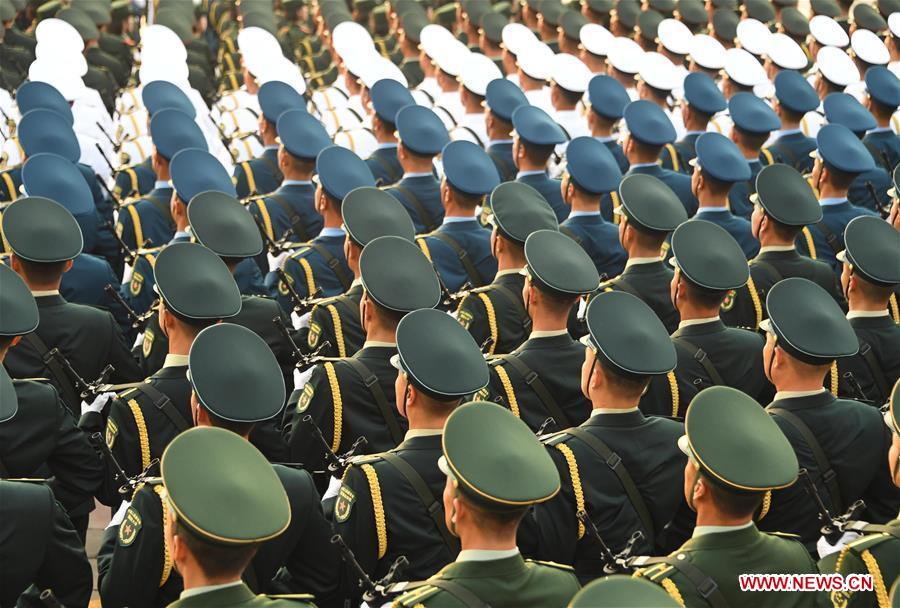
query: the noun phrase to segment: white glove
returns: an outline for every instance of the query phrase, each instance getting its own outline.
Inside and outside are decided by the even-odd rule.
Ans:
[[[306,313],[302,316],[298,316],[296,312],[292,312],[291,317],[292,323],[295,329],[300,329],[306,327],[310,325],[311,312]]]
[[[122,284],[126,284],[130,283],[132,278],[134,269],[132,265],[126,264],[124,268],[123,275]]]
[[[116,513],[114,514],[109,523],[106,527],[107,529],[114,526],[119,526],[122,522],[124,518],[126,511],[130,507],[131,503],[130,501],[122,503]]]
[[[302,390],[303,388],[308,382],[312,374],[314,367],[310,367],[310,368],[302,372],[301,372],[295,367],[293,371],[294,385],[294,390]]]
[[[95,412],[100,413],[104,408],[108,402],[116,397],[116,393],[112,392],[107,392],[99,395],[90,403],[83,401],[81,403],[81,414],[83,415],[88,412]]]
[[[267,258],[269,262],[269,267],[273,269],[276,268],[280,268],[284,259],[293,252],[290,251],[284,251],[275,256],[270,253],[267,254]]]
[[[852,531],[845,532],[835,545],[832,545],[826,540],[824,536],[819,538],[817,542],[817,549],[820,559],[825,557],[830,554],[840,551],[846,544],[854,540],[860,536],[860,534]]]

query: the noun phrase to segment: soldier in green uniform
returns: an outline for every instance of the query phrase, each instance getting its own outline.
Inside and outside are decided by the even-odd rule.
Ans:
[[[533,324],[523,300],[525,256],[524,245],[529,235],[538,230],[556,230],[558,226],[555,214],[541,194],[528,185],[517,182],[508,182],[500,185],[490,194],[488,222],[492,225],[491,250],[497,261],[498,270],[491,284],[470,291],[460,300],[455,317],[470,333],[479,345],[485,345],[485,353],[501,355],[515,351],[528,337]]]
[[[835,359],[852,355],[858,351],[858,341],[853,329],[841,310],[824,290],[806,279],[789,277],[770,289],[766,302],[769,317],[761,326],[768,334],[763,356],[766,373],[778,391],[767,409],[787,437],[830,513],[841,514],[857,499],[863,499],[867,506],[859,516],[874,523],[884,523],[896,515],[900,492],[892,483],[886,460],[891,440],[877,409],[853,400],[836,398],[822,387],[823,378],[828,377]],[[802,483],[773,492],[769,513],[761,523],[766,530],[777,529],[798,534],[812,554],[819,534],[815,503]]]
[[[334,519],[336,532],[342,535],[363,568],[374,579],[382,578],[399,555],[406,555],[411,562],[402,572],[409,579],[425,579],[454,559],[459,551],[459,540],[448,531],[441,499],[445,478],[436,464],[441,454],[442,429],[448,416],[464,398],[483,388],[488,382],[488,368],[477,344],[449,315],[437,310],[424,309],[410,313],[400,321],[397,330],[397,353],[391,361],[398,369],[395,395],[397,410],[410,422],[403,443],[389,452],[355,458],[345,474],[335,503]]]
[[[163,249],[157,258],[154,268],[154,276],[160,299],[158,325],[168,339],[166,356],[162,368],[138,385],[119,394],[112,401],[105,419],[105,441],[115,459],[129,477],[137,475],[151,466],[175,436],[192,426],[190,407],[190,385],[186,377],[188,352],[194,339],[201,330],[226,318],[234,317],[241,309],[240,294],[226,266],[213,252],[197,244],[177,243]],[[107,462],[106,484],[98,496],[105,505],[116,506],[121,499],[117,489],[125,482],[115,479],[114,463]],[[81,424],[84,429],[102,428],[101,407],[86,415]]]
[[[312,607],[311,596],[257,596],[240,578],[257,553],[262,552],[267,542],[289,532],[292,515],[290,500],[276,471],[254,447],[230,430],[199,427],[183,434],[168,447],[161,464],[162,481],[166,498],[165,523],[165,542],[174,567],[185,580],[185,589],[170,606],[181,608],[216,606],[221,608],[238,607],[278,607],[299,606]],[[126,538],[136,533],[126,530]]]
[[[246,445],[253,425],[278,415],[286,395],[277,362],[265,342],[248,329],[229,323],[220,323],[200,332],[190,348],[191,417],[197,427],[217,427],[229,435],[231,443]],[[166,513],[170,511],[162,486],[151,482],[138,488],[129,504],[124,505],[105,532],[98,558],[101,598],[107,606],[164,605],[173,600],[188,582],[173,567],[171,546],[164,537]],[[311,477],[306,471],[270,464],[287,493],[292,517],[290,524],[283,534],[262,544],[245,573],[245,580],[254,592],[315,592],[327,606],[337,605],[338,555],[329,542],[330,531]],[[202,459],[221,465],[211,454],[219,449],[217,444]],[[282,565],[277,582],[272,580]],[[247,450],[242,446],[232,449]]]
[[[621,205],[614,212],[619,218],[619,239],[628,256],[623,273],[617,277],[600,285],[602,291],[624,291],[638,297],[651,307],[669,332],[676,331],[678,323],[678,314],[671,299],[670,287],[674,272],[663,262],[663,250],[668,247],[665,243],[668,234],[688,218],[677,196],[661,181],[651,176],[629,175],[622,180],[619,187],[619,198]]]
[[[346,451],[361,436],[367,439],[366,454],[386,451],[401,443],[407,424],[395,411],[395,370],[389,361],[396,353],[396,327],[405,314],[421,308],[433,308],[438,305],[441,294],[438,280],[431,265],[418,248],[403,237],[383,236],[368,243],[360,255],[359,263],[363,293],[360,303],[360,316],[366,339],[361,350],[351,357],[330,360],[313,367],[307,383],[297,385],[288,402],[283,430],[292,461],[302,462],[307,470],[319,474],[318,481],[324,485],[328,479],[323,473],[326,447],[338,454]],[[329,446],[317,442],[311,424],[302,421],[307,415],[319,429]]]
[[[65,21],[74,27],[82,38],[85,46],[84,53],[88,64],[111,75],[115,81],[116,88],[120,89],[126,85],[129,77],[129,68],[113,56],[102,50],[98,43],[100,36],[99,30],[89,14],[77,8],[64,8],[56,14],[56,18]]]
[[[491,384],[478,397],[498,398],[533,430],[541,428],[549,416],[554,422],[546,428],[563,429],[585,422],[590,412],[590,404],[582,390],[579,368],[584,358],[584,345],[574,340],[568,333],[567,324],[570,313],[581,297],[597,289],[600,279],[592,260],[576,242],[555,230],[538,230],[527,237],[524,248],[525,264],[524,304],[532,321],[530,337],[510,354],[491,358]]]
[[[93,494],[102,481],[102,465],[96,452],[85,434],[78,429],[75,416],[65,405],[52,385],[44,379],[11,380],[12,393],[2,395],[10,400],[6,415],[0,417],[0,478],[43,478],[48,470],[52,477],[48,482],[56,498],[64,506],[83,542],[88,523],[88,515],[93,509]],[[34,299],[23,280],[8,266],[0,264],[0,363],[25,335],[34,331],[39,323],[38,309]],[[0,374],[9,382],[5,369]]]
[[[524,560],[516,545],[516,531],[529,506],[548,500],[560,490],[559,476],[549,455],[528,427],[506,409],[492,403],[474,402],[458,407],[449,417],[444,427],[443,454],[437,465],[446,475],[443,501],[447,528],[459,538],[464,549],[453,562],[425,581],[408,585],[408,591],[395,600],[393,607],[451,607],[489,605],[498,608],[526,606],[563,606],[579,590],[578,582],[570,568],[562,565]]]
[[[401,237],[412,242],[414,238],[413,223],[402,204],[388,194],[374,187],[360,187],[349,193],[342,204],[343,225],[346,232],[344,248],[348,266],[355,277],[350,288],[341,296],[319,300],[310,312],[308,320],[308,330],[300,329],[298,335],[302,338],[305,334],[307,347],[312,351],[321,347],[320,356],[352,357],[362,347],[365,337],[360,318],[360,302],[363,291],[359,265],[360,254],[368,243],[378,237],[391,235]]]
[[[676,366],[676,353],[665,329],[649,307],[634,296],[619,291],[600,294],[589,304],[586,317],[589,334],[581,340],[587,346],[580,370],[581,389],[590,399],[593,407],[590,417],[581,425],[550,436],[544,441],[564,483],[558,496],[534,508],[534,530],[523,529],[518,538],[533,536],[534,555],[573,566],[580,580],[588,581],[603,575],[603,562],[597,538],[577,517],[582,510],[594,521],[603,539],[613,552],[622,551],[633,532],[639,529],[644,537],[633,548],[640,553],[658,553],[678,546],[687,536],[691,527],[690,514],[681,495],[685,459],[677,447],[677,439],[685,432],[682,423],[660,417],[645,417],[637,406],[652,376],[665,375]],[[665,540],[676,514],[680,514],[681,536],[675,541]]]
[[[847,225],[844,238],[846,249],[836,256],[843,264],[842,284],[849,303],[848,319],[860,342],[860,350],[856,355],[837,361],[841,380],[848,371],[852,374],[862,395],[856,395],[857,390],[848,391],[846,387],[841,387],[840,394],[870,400],[877,404],[887,401],[892,381],[900,376],[900,328],[889,315],[888,302],[895,289],[900,283],[900,266],[897,262],[897,254],[900,250],[900,234],[884,221],[874,217],[858,217]]]
[[[900,573],[900,515],[883,525],[860,523],[853,530],[859,529],[863,536],[849,542],[839,550],[824,557],[818,564],[823,573],[835,572],[846,576],[853,573],[872,575],[874,589],[870,591],[836,591],[831,594],[832,603],[839,608],[859,608],[871,606],[891,606],[887,592],[892,580],[896,581]],[[884,415],[885,422],[892,433],[892,444],[888,457],[891,477],[895,485],[900,486],[900,380],[894,386],[888,402],[888,410]],[[893,592],[897,598],[897,589]]]
[[[756,194],[750,198],[755,203],[751,219],[753,235],[761,244],[759,254],[750,261],[750,277],[744,286],[737,289],[721,308],[720,315],[725,324],[734,327],[743,327],[756,330],[766,317],[765,299],[771,287],[784,278],[799,277],[811,280],[827,291],[843,307],[845,303],[837,280],[829,265],[799,254],[794,243],[799,235],[806,230],[805,226],[819,222],[822,217],[822,211],[812,189],[803,177],[793,167],[777,164],[764,167],[756,177]]]
[[[739,575],[746,573],[762,574],[771,573],[808,574],[818,573],[815,563],[795,536],[761,533],[753,520],[769,491],[790,486],[798,479],[798,462],[789,443],[777,425],[752,398],[730,387],[714,387],[700,392],[692,402],[685,420],[685,435],[678,439],[678,446],[689,456],[685,471],[684,493],[688,503],[697,513],[697,523],[692,538],[666,558],[654,558],[657,563],[636,574],[661,586],[681,605],[693,607],[710,606],[748,607],[752,606],[809,607],[821,605],[816,593],[744,592],[739,585]]]
[[[650,607],[661,608],[675,608],[680,605],[663,590],[642,579],[619,575],[612,575],[595,581],[584,587],[574,596],[567,608],[646,608]]]
[[[82,250],[83,238],[75,218],[61,205],[51,200],[38,197],[19,198],[5,209],[2,218],[2,232],[12,252],[10,267],[21,276],[34,296],[39,310],[40,324],[36,330],[24,336],[21,342],[6,355],[4,365],[13,378],[48,377],[72,413],[79,412],[81,398],[72,378],[59,361],[48,356],[52,348],[56,348],[64,355],[77,373],[86,380],[96,379],[108,363],[115,367],[108,380],[115,383],[132,382],[141,378],[140,369],[130,352],[118,324],[109,312],[91,307],[67,302],[59,293],[62,275],[72,267],[72,261]]]

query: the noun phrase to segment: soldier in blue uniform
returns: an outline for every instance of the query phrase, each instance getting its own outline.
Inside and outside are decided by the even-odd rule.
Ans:
[[[497,170],[484,150],[475,144],[461,140],[448,143],[443,149],[442,159],[445,176],[441,184],[441,198],[444,209],[444,220],[437,230],[417,238],[417,242],[424,253],[433,263],[445,287],[452,292],[457,292],[465,286],[478,287],[486,284],[497,271],[496,260],[491,256],[490,231],[479,224],[475,216],[477,207],[484,204],[484,198],[501,182]]]
[[[622,177],[613,155],[602,143],[591,137],[578,137],[571,141],[567,150],[567,164],[561,185],[564,202],[572,209],[569,216],[560,226],[560,231],[577,241],[592,259],[601,277],[612,277],[620,275],[628,257],[618,240],[618,229],[613,223],[605,221],[600,212],[600,197],[617,190]]]
[[[782,125],[777,115],[767,103],[753,94],[741,92],[733,95],[728,104],[730,118],[733,122],[731,137],[750,166],[751,176],[749,180],[734,183],[728,194],[729,204],[732,213],[749,221],[753,208],[750,196],[755,190],[756,176],[764,165],[775,164],[774,155],[769,148],[763,147],[771,132],[776,130]]]
[[[610,76],[600,74],[594,76],[589,83],[587,93],[591,111],[587,115],[588,125],[591,131],[591,135],[606,146],[613,155],[619,168],[622,173],[626,173],[630,165],[614,132],[616,125],[623,117],[625,107],[631,102],[623,85]],[[612,219],[611,215],[604,218],[608,221]]]
[[[764,165],[776,162],[790,165],[802,174],[809,173],[814,165],[809,153],[816,149],[816,141],[811,137],[806,136],[802,127],[804,115],[818,108],[820,102],[816,92],[810,84],[800,73],[790,70],[782,70],[775,77],[774,82],[776,102],[773,107],[781,122],[781,129],[774,134],[774,141],[767,147],[773,159],[763,158]]]
[[[375,181],[365,162],[350,150],[336,146],[330,146],[319,153],[316,160],[316,170],[319,181],[315,196],[315,209],[323,218],[323,228],[316,237],[282,260],[281,266],[294,290],[303,298],[320,296],[329,297],[341,294],[350,288],[353,276],[346,263],[344,248],[345,232],[342,226],[341,208],[344,197],[355,188],[375,185]],[[288,311],[293,308],[288,288],[273,270],[266,276],[266,287],[274,294],[283,308]]]
[[[400,109],[415,102],[409,90],[402,84],[392,79],[383,79],[373,84],[369,92],[372,109],[372,129],[378,144],[377,148],[365,162],[378,184],[387,186],[396,182],[402,177],[404,169],[399,160],[396,132],[396,116]]]
[[[733,141],[718,133],[710,132],[702,135],[698,138],[696,146],[697,156],[692,162],[694,170],[692,177],[692,188],[700,204],[694,219],[702,219],[718,225],[726,230],[738,243],[748,259],[754,257],[758,251],[759,245],[752,235],[750,222],[742,217],[735,216],[728,206],[728,193],[733,184],[749,180],[751,176],[749,164]]]
[[[877,125],[874,129],[869,130],[863,139],[863,143],[872,151],[877,152],[875,161],[889,172],[900,163],[900,142],[891,127],[892,116],[900,105],[900,79],[892,72],[884,66],[875,66],[866,71],[865,80],[868,96],[867,108],[872,114],[876,121]]]
[[[874,211],[853,205],[847,198],[849,189],[854,179],[859,175],[872,170],[875,166],[874,160],[857,136],[843,125],[830,124],[823,127],[816,136],[818,150],[812,176],[812,183],[818,194],[823,213],[822,220],[804,230],[797,242],[798,250],[808,256],[828,263],[838,275],[841,271],[841,265],[835,258],[836,254],[843,249],[843,230],[852,218],[862,215],[875,215]]]
[[[403,170],[402,178],[385,190],[401,202],[412,220],[417,234],[430,232],[440,226],[444,215],[441,199],[440,181],[435,177],[433,169],[434,158],[450,140],[447,130],[440,118],[430,109],[416,105],[408,105],[397,112],[395,121],[399,142],[396,155]]]
[[[687,132],[681,140],[665,145],[660,155],[662,167],[690,175],[691,171],[689,163],[696,155],[696,139],[705,132],[710,121],[714,115],[726,109],[728,105],[724,97],[714,81],[708,76],[700,72],[692,72],[685,77],[683,85],[685,105],[682,106],[682,118]]]
[[[512,147],[513,143],[512,133],[513,129],[512,114],[519,106],[527,105],[528,101],[521,89],[514,83],[504,78],[498,78],[488,83],[485,96],[485,117],[488,140],[486,148],[488,154],[494,163],[503,182],[514,180],[516,175],[516,167],[513,157]]]
[[[567,141],[566,133],[545,111],[535,106],[522,105],[513,112],[512,121],[514,128],[513,157],[517,168],[516,181],[527,184],[542,194],[556,214],[558,221],[563,221],[568,214],[568,210],[562,199],[560,181],[549,177],[547,170],[547,165],[557,145]]]
[[[673,191],[680,201],[689,217],[697,211],[698,203],[692,192],[690,176],[660,167],[657,161],[664,146],[675,141],[676,132],[671,122],[662,109],[654,103],[646,100],[639,100],[631,103],[625,108],[624,119],[629,133],[624,143],[624,151],[631,164],[627,175],[645,174],[657,178]]]
[[[304,110],[295,109],[282,112],[276,124],[281,144],[278,154],[278,162],[284,178],[277,190],[265,196],[251,198],[247,205],[249,210],[271,241],[285,240],[298,243],[307,242],[319,234],[323,225],[322,217],[315,210],[315,188],[311,180],[315,169],[315,160],[320,151],[331,145],[331,141],[325,129],[317,119]],[[268,272],[269,266],[266,251],[255,259],[261,271]]]
[[[113,195],[120,200],[124,200],[132,197],[140,197],[146,195],[153,187],[157,179],[152,164],[152,156],[149,156],[142,161],[122,169],[117,172],[115,178],[115,184],[113,188]]]

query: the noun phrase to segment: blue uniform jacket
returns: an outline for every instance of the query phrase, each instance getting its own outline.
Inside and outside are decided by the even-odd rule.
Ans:
[[[753,205],[750,200],[750,194],[755,192],[755,184],[756,178],[763,165],[759,160],[750,160],[749,163],[751,171],[751,180],[744,182],[738,182],[734,184],[729,192],[729,207],[732,213],[736,216],[749,220],[753,210]]]
[[[570,236],[574,235],[579,243],[592,259],[601,277],[611,278],[619,275],[624,269],[627,258],[627,254],[620,244],[618,238],[618,230],[615,225],[604,220],[599,213],[595,215],[581,215],[569,218],[560,225],[560,230]],[[572,234],[565,232],[569,230]]]
[[[329,297],[342,294],[348,288],[353,276],[347,265],[343,249],[345,236],[343,232],[339,235],[319,235],[310,242],[322,247],[336,260],[338,272],[349,278],[346,288],[338,277],[337,273],[329,267],[325,258],[308,243],[284,259],[282,267],[299,296],[305,298],[321,290],[317,297]],[[277,274],[273,271],[266,276],[265,285],[270,295],[274,296],[286,311],[292,311],[292,302],[287,287],[281,283]]]
[[[397,145],[377,149],[365,161],[378,185],[389,185],[398,181],[403,176],[403,170],[397,157]]]
[[[309,181],[304,183],[284,184],[266,197],[251,200],[247,206],[259,225],[263,226],[268,237],[274,241],[287,237],[289,241],[299,243],[308,241],[316,237],[323,227],[323,219],[315,209],[315,186]],[[255,259],[262,273],[270,271],[265,250]]]
[[[517,172],[512,153],[512,141],[507,142],[495,143],[488,145],[487,152],[491,158],[503,182],[515,180],[516,172]]]
[[[235,186],[238,198],[242,199],[255,194],[266,194],[275,190],[279,185],[283,178],[278,165],[277,156],[278,150],[277,146],[265,148],[260,157],[239,163],[234,169]]]
[[[83,253],[74,258],[72,268],[67,272],[63,274],[60,286],[60,294],[69,302],[102,308],[111,312],[128,340],[133,340],[135,334],[125,310],[119,303],[106,293],[105,289],[107,285],[117,286],[120,280],[115,274],[109,263],[101,257]]]
[[[527,184],[532,187],[540,193],[550,205],[556,214],[558,222],[563,222],[569,213],[569,207],[563,202],[561,190],[561,181],[557,179],[550,179],[546,172],[529,174],[517,178],[516,181]]]
[[[876,162],[883,166],[896,167],[900,160],[900,137],[894,133],[890,127],[881,127],[868,132],[863,138],[863,142],[870,150],[876,158]]]
[[[665,169],[655,163],[647,165],[632,166],[628,173],[631,174],[646,174],[656,177],[665,183],[676,195],[682,203],[687,213],[688,217],[692,217],[697,211],[699,204],[692,192],[691,187],[691,177],[671,170]]]
[[[726,230],[737,242],[748,259],[755,258],[759,251],[760,244],[752,235],[750,222],[743,218],[736,216],[728,210],[720,210],[708,211],[701,208],[694,217],[694,219],[700,219],[708,221],[718,225]]]
[[[890,198],[887,194],[887,190],[893,186],[890,175],[880,165],[875,168],[856,177],[851,184],[848,193],[848,199],[854,205],[878,212],[882,209],[889,209],[891,202]]]
[[[169,210],[173,190],[171,186],[155,188],[142,198],[120,209],[116,229],[120,237],[131,250],[154,247],[160,247],[168,243],[173,237],[175,230],[175,225]]]
[[[440,226],[444,216],[444,210],[441,202],[440,183],[433,175],[412,176],[404,177],[392,187],[385,189],[392,195],[405,207],[412,220],[417,234],[419,234],[433,230]],[[413,204],[404,190],[408,190],[428,213],[428,218],[422,218],[417,205]]]
[[[814,160],[809,154],[817,147],[815,139],[806,136],[799,128],[780,135],[768,148],[772,155],[775,162],[791,165],[802,174],[810,172],[813,166]],[[772,164],[768,162],[764,164]]]
[[[797,247],[799,252],[813,258],[829,264],[839,276],[842,271],[842,263],[836,260],[835,252],[826,240],[825,234],[815,225],[810,225],[803,230],[796,240]],[[852,205],[849,201],[844,200],[842,203],[822,205],[823,217],[822,222],[828,227],[837,239],[836,246],[838,250],[844,250],[843,234],[847,224],[856,217],[863,215],[877,215],[876,213],[868,209]]]
[[[442,232],[453,238],[468,255],[481,278],[481,285],[489,283],[497,272],[496,260],[491,255],[490,239],[491,231],[483,227],[474,219],[443,224],[434,232]],[[419,238],[420,245],[434,264],[445,286],[452,292],[459,291],[470,279],[458,257],[450,245],[429,234]]]
[[[696,132],[686,134],[684,138],[672,144],[665,146],[660,154],[661,166],[664,168],[688,175],[692,174],[693,169],[688,162],[696,157],[696,141],[702,133]],[[673,158],[673,150],[675,153]]]
[[[630,169],[630,163],[625,155],[621,145],[613,138],[606,139],[598,138],[610,151],[613,155],[622,173],[624,174]]]
[[[148,156],[145,160],[117,172],[115,177],[114,194],[118,197],[123,198],[131,196],[135,196],[144,195],[152,189],[156,180],[156,176],[152,168],[152,158]]]

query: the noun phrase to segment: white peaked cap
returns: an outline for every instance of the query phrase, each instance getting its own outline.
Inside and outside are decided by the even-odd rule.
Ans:
[[[174,31],[164,25],[154,24],[142,29],[141,33],[142,61],[151,61],[158,55],[162,54],[166,57],[175,59],[179,62],[186,62],[187,52],[183,42]]]
[[[470,57],[472,53],[465,44],[454,38],[444,40],[433,59],[440,69],[452,76],[458,77],[461,72],[463,67]]]
[[[578,93],[584,93],[588,88],[589,83],[593,76],[593,74],[587,66],[577,57],[573,55],[565,53],[559,53],[553,58],[552,65],[552,72],[550,76],[553,81],[565,90]]]
[[[495,63],[489,58],[484,55],[477,53],[473,53],[470,58],[463,67],[459,77],[460,82],[470,91],[475,94],[481,96],[485,96],[488,84],[492,81],[503,77],[502,73]]]
[[[857,29],[851,36],[851,47],[854,54],[865,62],[874,65],[887,65],[890,61],[890,52],[884,43],[878,35],[871,31],[862,29]]]
[[[409,86],[405,76],[399,68],[391,61],[383,57],[379,57],[378,61],[373,62],[371,69],[365,70],[360,79],[367,88],[371,88],[378,81],[387,79],[397,81],[405,87]]]
[[[706,34],[698,34],[693,37],[689,53],[694,62],[706,69],[715,70],[724,68],[725,49],[723,45],[713,37]]]
[[[57,48],[72,49],[78,52],[82,52],[84,48],[84,43],[80,35],[74,27],[65,21],[55,18],[49,18],[41,21],[37,26],[35,30],[35,37],[38,43],[46,42]]]
[[[759,56],[766,54],[768,44],[772,34],[766,25],[755,19],[748,18],[742,20],[738,23],[736,31],[737,39],[741,47],[753,54]]]
[[[501,44],[510,52],[517,55],[523,50],[538,40],[534,33],[527,27],[520,23],[508,23],[501,29]]]
[[[671,60],[659,53],[655,52],[648,52],[643,55],[639,72],[639,76],[645,83],[654,88],[665,91],[670,91],[681,84],[679,74]]]
[[[616,37],[608,47],[607,58],[612,67],[622,72],[630,74],[636,74],[640,71],[641,63],[644,52],[640,45],[630,38]]]
[[[554,53],[544,42],[536,41],[517,55],[517,66],[528,76],[537,80],[548,80],[553,69]]]
[[[857,67],[851,58],[842,50],[836,47],[827,46],[820,49],[816,57],[816,61],[819,71],[824,78],[836,85],[845,87],[860,80],[860,75]]]
[[[795,40],[789,36],[783,33],[776,33],[771,36],[769,43],[769,47],[765,53],[777,66],[783,69],[796,70],[800,70],[806,67],[808,63],[808,59],[803,50]]]
[[[427,56],[434,60],[448,40],[456,40],[452,33],[442,26],[435,24],[428,24],[420,31],[420,46]]]
[[[382,58],[374,49],[368,50],[368,49],[350,55],[342,61],[348,72],[355,77],[360,78],[364,75],[366,71],[371,69],[374,64]]]
[[[373,51],[375,48],[374,41],[366,28],[359,24],[353,21],[344,21],[335,26],[331,34],[332,46],[339,57],[344,58],[353,53],[366,51],[369,46]]]
[[[900,37],[900,12],[895,12],[890,14],[887,21],[889,29],[894,37]]]
[[[258,84],[261,85],[267,82],[274,81],[284,82],[296,90],[298,94],[303,95],[306,90],[306,83],[298,67],[289,60],[285,58],[274,61],[270,66],[263,71],[262,75],[257,77]]]
[[[64,66],[54,61],[35,60],[29,67],[28,78],[33,81],[44,82],[51,85],[59,91],[67,101],[73,101],[83,96],[87,90],[82,78],[73,71],[66,71]]]
[[[46,62],[54,62],[62,64],[61,68],[65,71],[72,71],[81,78],[88,72],[88,65],[84,55],[80,52],[63,52],[57,47],[51,45],[46,42],[37,43],[35,50],[36,59]]]
[[[165,81],[174,84],[183,90],[189,88],[189,83],[188,79],[189,71],[188,66],[184,63],[173,64],[159,63],[142,63],[138,74],[140,83],[143,85],[156,81]]]
[[[851,42],[846,32],[837,21],[830,17],[825,15],[816,15],[811,18],[809,22],[810,32],[814,39],[820,44],[826,46],[835,46],[841,48],[845,47]]]
[[[758,60],[750,53],[744,49],[732,48],[725,51],[725,59],[723,69],[730,79],[743,86],[748,87],[755,87],[769,81],[764,69]]]
[[[615,38],[608,29],[601,25],[593,23],[588,23],[583,25],[579,33],[580,42],[587,51],[595,55],[606,56],[608,51],[609,46]]]
[[[658,26],[658,36],[659,40],[668,51],[681,55],[686,55],[690,52],[691,42],[693,38],[693,34],[685,24],[677,19],[668,18],[661,21]]]

